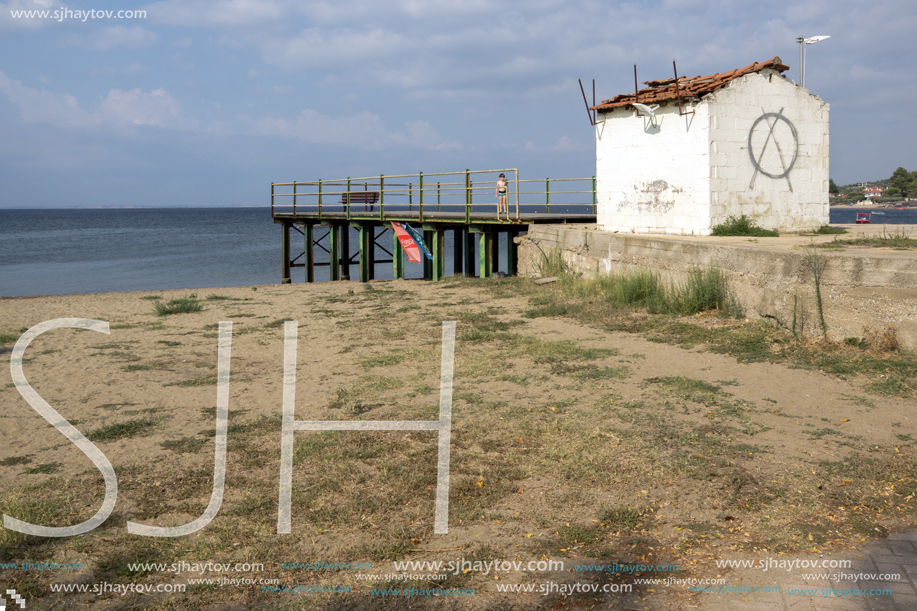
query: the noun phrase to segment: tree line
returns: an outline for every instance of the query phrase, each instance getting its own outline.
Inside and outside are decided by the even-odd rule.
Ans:
[[[876,181],[877,184],[885,183],[889,184],[879,199],[886,200],[896,200],[908,197],[917,197],[917,171],[910,171],[900,166],[894,171],[889,179]],[[856,201],[865,199],[864,190],[850,185],[845,188],[838,187],[833,179],[829,179],[829,193],[834,194],[844,193],[843,200]]]

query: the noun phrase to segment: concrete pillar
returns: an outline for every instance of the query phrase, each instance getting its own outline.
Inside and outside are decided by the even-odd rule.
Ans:
[[[290,223],[281,223],[282,233],[282,284],[287,284],[291,283],[290,247],[290,234],[289,236],[290,227]]]
[[[464,234],[464,229],[460,228],[453,229],[454,242],[453,251],[454,256],[453,267],[453,272],[455,276],[460,276],[463,272],[463,256]]]
[[[304,253],[305,275],[305,282],[310,283],[314,283],[314,253],[313,248],[314,230],[313,232],[314,225],[311,223],[306,223],[303,230],[304,238]]]
[[[335,281],[340,280],[340,261],[339,252],[340,254],[338,231],[338,227],[334,225],[330,225],[329,240],[330,264],[330,280]]]
[[[393,278],[395,280],[404,278],[404,253],[399,240],[397,233],[392,230],[393,242]]]
[[[341,270],[340,279],[350,281],[350,257],[349,234],[349,225],[344,225],[339,227],[340,235],[341,259]],[[348,206],[348,218],[350,213],[350,209]]]

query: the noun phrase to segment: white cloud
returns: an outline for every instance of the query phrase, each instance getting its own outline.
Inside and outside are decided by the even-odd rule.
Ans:
[[[121,46],[134,49],[150,47],[158,41],[158,35],[138,25],[130,27],[115,25],[117,26],[104,27],[93,33],[88,35],[73,36],[63,39],[62,43],[66,46],[74,46],[99,50],[108,50],[112,48]]]
[[[212,27],[235,26],[249,26],[259,23],[274,22],[284,18],[289,13],[289,3],[270,0],[220,0],[216,1],[204,0],[167,0],[150,4],[145,7],[148,17],[155,22],[186,27],[208,26]]]
[[[113,66],[103,66],[89,70],[88,74],[92,76],[113,77],[119,75],[134,75],[143,71],[143,66],[140,64],[135,62],[126,66],[121,66],[117,67]]]
[[[277,136],[287,138],[295,138],[309,143],[334,145],[365,150],[376,150],[387,149],[393,146],[440,150],[450,148],[461,148],[461,142],[445,142],[427,121],[406,122],[406,132],[388,132],[383,121],[378,115],[365,111],[355,116],[332,118],[307,108],[292,120],[280,118],[267,118],[251,119],[245,115],[237,118],[241,123],[248,123],[250,134],[260,136]]]
[[[409,121],[405,123],[408,134],[405,136],[401,134],[392,135],[394,140],[416,147],[432,150],[457,149],[462,148],[462,144],[458,141],[446,142],[442,138],[432,126],[429,122],[421,120],[419,121]]]
[[[286,70],[296,70],[316,68],[323,70],[333,71],[337,68],[358,65],[362,62],[367,62],[371,65],[385,62],[387,58],[396,59],[415,47],[413,43],[403,37],[398,33],[376,28],[366,30],[346,28],[328,31],[317,28],[310,28],[290,37],[271,37],[249,36],[249,40],[260,47],[265,56],[265,60]]]
[[[355,146],[358,148],[380,149],[388,139],[382,120],[379,116],[365,111],[356,116],[336,118],[325,116],[311,109],[305,109],[292,120],[268,118],[262,118],[252,121],[252,134],[262,136],[278,136],[288,138],[296,138],[310,143]]]
[[[19,107],[23,120],[27,122],[44,123],[62,127],[84,127],[97,125],[101,123],[101,118],[86,112],[80,108],[78,102],[74,96],[67,94],[59,94],[43,90],[40,91],[26,86],[19,81],[11,79],[2,71],[0,71],[0,90],[15,104]]]
[[[76,98],[69,94],[62,94],[30,88],[0,72],[0,89],[20,110],[22,119],[27,122],[48,124],[59,127],[98,127],[153,126],[181,130],[190,130],[198,128],[196,122],[182,115],[179,106],[168,92],[161,88],[146,93],[138,89],[127,91],[115,89],[110,90],[96,112],[89,112],[81,108]]]
[[[109,91],[107,98],[101,103],[101,113],[107,119],[117,123],[137,125],[162,126],[174,126],[182,121],[179,114],[177,105],[165,89],[159,88],[148,93],[135,89],[128,91],[114,89]]]

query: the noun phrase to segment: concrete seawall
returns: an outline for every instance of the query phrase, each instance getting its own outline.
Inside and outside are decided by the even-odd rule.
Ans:
[[[588,276],[644,268],[659,272],[664,277],[678,282],[691,267],[717,266],[724,271],[730,286],[745,309],[747,318],[768,318],[787,330],[792,328],[795,313],[798,328],[808,337],[821,337],[812,268],[813,256],[820,258],[824,266],[821,284],[822,301],[829,339],[840,340],[894,328],[902,347],[917,351],[917,251],[864,247],[846,247],[841,250],[811,248],[813,244],[834,241],[834,236],[782,236],[778,238],[656,236],[598,231],[595,225],[531,225],[528,235],[519,236],[519,275],[537,275],[541,253],[559,249],[571,268]],[[848,239],[863,235],[880,234],[888,229],[878,225],[862,226],[844,225],[850,233],[838,237]],[[899,226],[906,232],[910,226]]]

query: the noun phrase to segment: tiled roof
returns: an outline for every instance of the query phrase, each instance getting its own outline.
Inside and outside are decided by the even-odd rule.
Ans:
[[[789,66],[783,64],[780,57],[775,57],[763,63],[756,62],[743,68],[724,73],[719,73],[707,76],[685,77],[678,77],[677,89],[674,78],[644,82],[648,87],[635,93],[620,94],[609,100],[604,100],[592,108],[600,112],[607,111],[627,106],[637,102],[648,105],[677,100],[680,94],[682,102],[689,101],[695,101],[726,86],[732,80],[747,74],[759,72],[765,69],[772,69],[782,72],[788,70]]]

